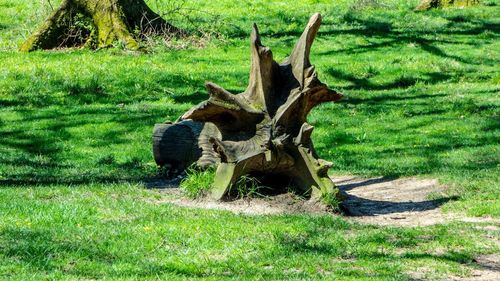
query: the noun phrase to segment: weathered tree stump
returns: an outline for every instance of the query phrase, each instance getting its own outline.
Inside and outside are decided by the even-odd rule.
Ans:
[[[64,0],[61,4],[52,14],[23,44],[20,48],[21,51],[30,51],[38,49],[50,49],[60,47],[67,41],[67,32],[75,22],[75,18],[79,13],[91,19],[94,30],[87,36],[85,45],[97,47],[98,48],[107,47],[118,41],[122,42],[129,49],[136,49],[140,46],[133,35],[133,30],[138,30],[140,34],[163,33],[176,33],[180,30],[167,22],[149,8],[143,0]]]
[[[479,0],[422,0],[419,5],[415,8],[415,11],[425,11],[433,8],[454,7],[464,7],[471,6],[479,4]]]
[[[315,14],[311,18],[290,56],[282,63],[274,62],[271,50],[261,44],[258,28],[254,24],[251,36],[251,68],[248,88],[242,94],[234,95],[215,84],[208,82],[206,86],[210,96],[208,100],[196,106],[187,112],[174,124],[160,124],[155,127],[153,141],[155,159],[159,165],[165,165],[175,149],[178,155],[196,155],[183,157],[187,161],[180,166],[185,166],[195,162],[199,165],[217,165],[216,174],[211,195],[215,199],[222,199],[231,187],[241,176],[248,175],[279,179],[281,186],[289,184],[305,194],[317,198],[326,195],[338,196],[338,191],[326,173],[332,164],[318,158],[311,140],[312,126],[307,123],[307,114],[319,103],[337,101],[343,96],[339,93],[330,89],[318,79],[316,71],[309,61],[310,49],[321,22],[321,14]],[[186,124],[204,124],[202,131],[199,126],[187,133]],[[188,151],[197,150],[197,154],[181,152],[184,148]],[[187,136],[179,139],[179,135]]]

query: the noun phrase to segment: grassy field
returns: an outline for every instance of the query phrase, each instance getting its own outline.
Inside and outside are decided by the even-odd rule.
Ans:
[[[51,9],[39,1],[3,0],[0,4],[0,277],[6,279],[156,278],[249,279],[305,279],[400,280],[411,279],[411,272],[421,271],[430,279],[470,275],[476,255],[498,252],[498,231],[484,230],[479,223],[455,223],[425,227],[405,228],[359,225],[338,216],[246,216],[217,211],[187,209],[160,203],[164,194],[144,188],[144,182],[159,176],[151,152],[151,133],[154,123],[175,119],[193,105],[207,98],[202,82],[210,80],[234,92],[242,91],[246,86],[249,67],[248,36],[252,22],[258,22],[264,42],[280,60],[286,57],[311,13],[318,11],[324,15],[324,22],[310,57],[322,80],[347,95],[343,102],[321,106],[313,111],[309,120],[316,128],[313,137],[319,155],[335,164],[330,173],[396,177],[411,176],[434,177],[450,187],[445,197],[454,198],[443,205],[445,211],[471,216],[500,217],[500,114],[500,1],[484,1],[480,7],[414,13],[412,9],[418,1],[385,0],[374,6],[367,1],[186,1],[180,14],[168,13],[171,5],[148,1],[155,10],[166,11],[165,17],[185,29],[205,31],[204,35],[167,42],[147,42],[147,53],[132,53],[117,49],[94,51],[82,50],[18,53],[15,49]]]

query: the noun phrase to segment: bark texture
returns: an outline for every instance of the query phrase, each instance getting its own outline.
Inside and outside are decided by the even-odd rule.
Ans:
[[[479,0],[422,0],[419,5],[414,9],[417,11],[425,11],[434,8],[452,7],[450,6],[458,7],[465,7],[479,4]]]
[[[288,185],[293,186],[304,194],[317,198],[326,195],[338,196],[338,191],[326,173],[332,164],[318,158],[311,140],[312,126],[307,123],[307,114],[319,103],[338,101],[343,95],[330,89],[318,79],[316,71],[309,59],[310,49],[320,25],[321,19],[320,14],[314,14],[311,18],[289,58],[281,63],[274,61],[272,52],[269,48],[262,45],[257,25],[253,26],[250,43],[251,53],[251,67],[248,87],[244,92],[236,95],[211,82],[206,83],[209,99],[194,107],[180,117],[176,123],[156,125],[153,136],[153,147],[157,164],[164,165],[171,152],[166,146],[179,147],[179,142],[186,143],[185,139],[177,137],[177,132],[186,124],[203,124],[203,130],[197,129],[193,140],[187,141],[199,151],[195,157],[189,159],[184,166],[195,162],[200,166],[217,165],[215,180],[213,184],[212,195],[214,199],[222,199],[241,176],[252,175],[269,179],[280,179],[279,183],[282,187]],[[172,133],[164,133],[167,126]],[[177,149],[177,154],[184,154],[181,149]],[[157,145],[161,142],[164,144],[163,149]]]
[[[89,18],[93,26],[93,32],[88,37],[85,45],[98,48],[111,46],[114,42],[119,41],[123,43],[128,49],[137,49],[139,45],[136,39],[133,35],[133,31],[139,31],[140,34],[159,33],[169,32],[174,33],[180,32],[179,30],[167,22],[154,12],[145,4],[144,0],[64,0],[61,4],[52,14],[23,44],[20,49],[22,51],[30,51],[38,49],[50,49],[63,46],[66,41],[67,32],[71,27],[76,15],[81,14]]]

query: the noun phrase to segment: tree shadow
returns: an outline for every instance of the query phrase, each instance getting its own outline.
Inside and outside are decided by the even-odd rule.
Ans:
[[[150,142],[149,127],[144,127],[144,124],[153,124],[168,117],[180,114],[179,110],[166,108],[161,110],[125,110],[119,107],[111,105],[102,107],[82,106],[67,110],[58,110],[61,108],[26,109],[15,110],[21,117],[16,126],[11,123],[0,125],[0,165],[3,169],[0,179],[0,185],[7,186],[22,186],[34,184],[70,184],[107,183],[126,181],[139,181],[155,175],[157,170],[145,164],[152,161],[152,155],[140,151],[149,151],[151,146]],[[118,160],[115,156],[129,149],[131,137],[136,142],[142,143],[143,149],[138,151],[132,150],[125,156]],[[94,129],[93,134],[87,131],[102,126],[108,129]],[[19,126],[25,123],[29,126]]]
[[[482,255],[478,257],[473,260],[474,264],[478,266],[483,269],[499,272],[500,272],[500,261],[498,258],[498,254],[494,254],[490,255]]]
[[[396,177],[379,177],[381,178],[377,178],[369,179],[357,182],[352,183],[353,178],[337,181],[335,181],[335,183],[340,190],[345,193],[347,191],[354,189],[354,188],[366,186],[374,184],[385,183],[390,182],[398,178]]]
[[[467,264],[473,260],[473,256],[466,251],[459,251],[451,250],[444,253],[435,253],[423,252],[412,247],[435,242],[435,239],[421,240],[415,237],[415,230],[409,229],[395,229],[387,232],[381,233],[378,226],[366,225],[358,227],[355,235],[351,227],[323,225],[313,218],[307,218],[311,221],[299,230],[290,233],[284,232],[275,232],[274,239],[280,250],[278,254],[297,257],[323,256],[329,260],[334,256],[337,263],[346,262],[345,269],[340,269],[341,272],[335,271],[342,276],[349,276],[362,278],[367,276],[365,270],[369,270],[366,263],[372,262],[377,264],[384,263],[389,266],[388,261],[401,260],[412,262],[431,259],[437,262]],[[404,272],[398,268],[392,271],[377,271],[377,278],[384,278],[402,280],[408,279]],[[273,253],[273,258],[278,253]]]
[[[384,83],[380,84],[371,82],[368,78],[359,78],[351,74],[346,73],[336,69],[331,67],[326,70],[328,74],[336,79],[341,80],[347,81],[353,84],[342,88],[348,90],[389,90],[403,88],[407,88],[413,86],[418,82],[423,82],[427,84],[436,84],[447,80],[451,78],[452,76],[448,74],[433,72],[426,73],[422,74],[427,78],[421,78],[402,76],[399,77],[393,81],[388,83]]]
[[[337,53],[342,53],[351,54],[375,51],[382,48],[388,48],[404,44],[415,44],[422,50],[436,56],[452,59],[466,64],[477,65],[487,64],[493,66],[499,63],[494,58],[478,61],[471,59],[449,54],[433,44],[435,43],[459,45],[476,45],[480,44],[475,37],[468,38],[468,41],[459,40],[439,39],[439,35],[449,36],[454,35],[476,36],[485,32],[491,32],[490,41],[496,40],[500,31],[500,24],[486,20],[482,20],[463,16],[439,16],[442,18],[449,21],[447,27],[442,29],[426,30],[413,29],[405,30],[394,28],[393,24],[389,21],[383,21],[372,18],[367,19],[361,18],[356,12],[347,12],[342,18],[340,24],[344,24],[355,27],[340,29],[337,28],[333,22],[331,26],[327,26],[330,30],[318,33],[321,35],[328,36],[347,34],[385,41],[379,42],[373,42],[368,45],[359,45],[355,47],[350,47],[338,50],[337,49],[321,52],[320,55],[329,55]]]
[[[74,253],[78,253],[79,257],[110,265],[116,260],[116,256],[100,250],[91,243],[81,243],[64,240],[65,241],[58,241],[53,234],[47,231],[13,228],[5,228],[0,231],[0,236],[5,243],[1,253],[4,257],[16,260],[38,270],[56,270],[57,266],[52,262],[54,256],[67,255]]]
[[[36,184],[69,184],[110,183],[124,181],[140,182],[145,179],[156,176],[157,171],[156,166],[152,165],[151,129],[155,123],[176,119],[184,110],[186,103],[196,103],[208,96],[202,93],[203,80],[179,74],[173,75],[163,73],[157,76],[153,82],[140,79],[121,78],[111,83],[97,73],[91,76],[76,77],[72,79],[56,73],[48,80],[36,79],[29,84],[23,82],[33,80],[30,74],[13,71],[10,78],[19,83],[14,83],[0,99],[1,116],[15,116],[13,122],[0,120],[0,186],[22,186]],[[166,96],[177,102],[173,105],[158,106],[157,101]],[[201,89],[188,96],[183,96],[182,87]],[[175,93],[167,89],[176,89]]]
[[[430,200],[418,202],[409,201],[407,202],[394,202],[368,199],[356,196],[347,194],[347,198],[341,205],[346,215],[351,216],[373,216],[406,212],[421,212],[436,209],[442,205],[450,201],[457,200],[458,196]]]
[[[124,252],[118,252],[108,247],[114,243],[105,241],[97,248],[96,242],[89,239],[61,239],[49,231],[13,228],[5,228],[0,231],[0,237],[4,243],[1,254],[5,258],[13,260],[26,266],[34,271],[49,272],[55,272],[60,271],[62,266],[75,260],[93,265],[97,268],[110,268],[117,264],[125,264],[129,265],[118,270],[100,271],[87,266],[64,266],[65,274],[87,278],[91,277],[96,278],[115,277],[121,279],[125,276],[144,277],[149,277],[153,274],[173,274],[190,278],[207,276],[202,267],[195,268],[167,262],[160,264],[154,259],[145,259],[137,263],[137,256]],[[227,274],[223,276],[231,276]]]
[[[172,96],[173,100],[177,103],[184,104],[182,103],[197,104],[207,99],[208,97],[207,93],[197,91],[193,93],[188,95],[176,95]]]
[[[345,198],[341,204],[342,210],[349,216],[373,216],[405,212],[421,212],[436,209],[442,205],[449,201],[459,199],[455,196],[439,198],[430,200],[423,200],[419,201],[418,198],[412,199],[408,198],[407,201],[389,201],[374,199],[383,197],[385,191],[387,197],[391,197],[394,187],[384,190],[383,184],[390,184],[398,178],[396,177],[383,177],[379,178],[358,181],[352,178],[334,182]],[[351,193],[354,189],[360,189],[365,190],[363,197],[355,192]],[[397,192],[405,193],[413,191],[407,190],[401,185]],[[412,197],[411,193],[408,197]]]

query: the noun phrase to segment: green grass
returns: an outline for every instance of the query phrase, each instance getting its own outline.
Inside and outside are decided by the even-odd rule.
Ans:
[[[215,175],[215,169],[198,170],[193,168],[189,168],[186,172],[186,177],[180,182],[179,187],[188,198],[195,199],[208,195],[208,193],[211,188]]]
[[[350,222],[340,217],[318,216],[242,216],[225,212],[187,209],[159,203],[164,195],[144,188],[144,182],[159,175],[151,153],[151,131],[154,123],[175,119],[189,108],[207,97],[203,82],[209,79],[235,93],[246,88],[249,65],[248,36],[252,22],[257,22],[263,33],[263,43],[272,48],[275,57],[281,60],[287,56],[311,12],[323,13],[324,22],[312,51],[312,59],[322,80],[347,95],[341,103],[320,106],[309,116],[309,122],[316,127],[313,136],[316,148],[321,157],[335,163],[330,173],[400,177],[407,176],[435,177],[450,187],[447,196],[459,196],[443,205],[444,210],[470,216],[500,217],[500,123],[499,118],[500,64],[500,2],[489,1],[488,6],[416,13],[411,11],[418,1],[382,1],[379,7],[362,7],[350,1],[188,1],[183,11],[199,24],[194,27],[180,15],[167,15],[171,21],[184,28],[210,31],[210,36],[193,39],[198,47],[178,48],[189,43],[181,40],[173,47],[157,43],[146,54],[130,53],[119,50],[82,50],[18,53],[15,49],[49,10],[38,1],[4,0],[0,6],[0,276],[6,279],[150,278],[261,279],[376,279],[409,280],[408,272],[424,268],[430,277],[470,274],[472,258],[481,253],[499,252],[498,245],[488,238],[499,234],[472,223],[410,228],[364,226]]]
[[[72,187],[59,185],[1,189],[0,196],[10,198],[0,205],[2,217],[0,224],[0,276],[22,280],[34,278],[58,279],[99,278],[121,279],[127,277],[141,279],[162,278],[203,278],[214,280],[237,278],[256,279],[344,278],[348,280],[371,280],[375,278],[390,280],[406,280],[405,270],[419,271],[421,266],[431,268],[430,274],[451,273],[464,276],[470,270],[464,266],[471,263],[474,254],[491,252],[495,249],[486,232],[479,230],[472,224],[457,224],[419,228],[386,228],[352,224],[339,217],[325,216],[243,216],[217,211],[187,209],[159,203],[162,199],[161,193],[144,189],[140,186],[127,184],[111,185],[92,184]]]

